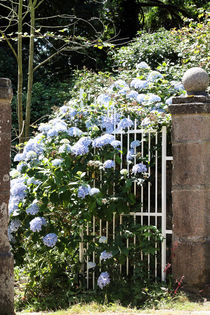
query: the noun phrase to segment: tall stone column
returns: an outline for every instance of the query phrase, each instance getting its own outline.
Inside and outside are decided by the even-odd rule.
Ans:
[[[11,104],[12,94],[11,81],[8,79],[0,78],[0,315],[10,315],[14,314],[14,298],[13,263],[13,258],[10,252],[10,246],[7,233],[8,229],[8,206],[10,191],[10,180],[9,176],[10,166],[10,157],[11,135],[11,109],[10,102]]]
[[[172,186],[173,231],[173,246],[172,270],[174,279],[180,280],[184,275],[183,288],[195,292],[203,292],[209,295],[210,283],[210,97],[205,92],[208,86],[208,75],[203,69],[195,67],[187,71],[183,78],[183,83],[188,95],[185,97],[174,97],[169,109],[172,115],[172,139],[173,161]]]

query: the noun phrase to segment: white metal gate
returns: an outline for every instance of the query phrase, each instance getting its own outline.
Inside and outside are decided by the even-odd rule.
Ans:
[[[153,270],[154,277],[165,281],[166,277],[166,273],[164,271],[167,261],[166,253],[167,247],[167,237],[172,234],[172,230],[168,229],[166,225],[167,213],[167,206],[166,202],[167,196],[167,182],[166,178],[167,162],[173,160],[172,156],[167,156],[167,131],[166,127],[162,127],[161,133],[155,130],[137,129],[137,122],[135,119],[133,128],[130,128],[126,131],[118,131],[116,128],[113,133],[116,139],[121,141],[121,149],[127,142],[127,149],[129,149],[131,141],[140,140],[141,144],[139,148],[135,148],[134,154],[141,154],[141,157],[147,157],[149,163],[148,172],[153,179],[153,180],[147,183],[146,188],[144,185],[138,186],[134,182],[134,195],[141,199],[139,210],[135,212],[130,212],[129,216],[133,217],[133,222],[137,222],[143,225],[152,225],[157,227],[161,232],[164,238],[164,239],[160,246],[160,255],[155,257],[155,260],[151,261],[149,253],[147,258],[148,270]],[[123,221],[127,215],[119,215],[113,214],[112,222],[104,221],[95,217],[91,223],[88,223],[81,236],[89,235],[93,235],[93,241],[95,241],[94,237],[105,236],[109,239],[110,238],[115,239],[115,232],[116,226],[123,223]],[[100,262],[94,251],[92,257],[86,257],[84,262],[84,254],[90,245],[87,243],[86,248],[82,241],[80,244],[80,262],[83,263],[83,271],[86,275],[87,289],[91,288],[95,289],[96,283],[96,273],[88,268],[88,262],[100,263]],[[124,272],[128,276],[130,271],[129,258],[129,254],[124,267],[120,264],[119,269],[120,273]],[[123,160],[122,158],[121,169],[126,167],[129,171],[130,166],[129,163],[123,165]],[[129,240],[127,240],[126,248],[129,248]],[[134,158],[134,165],[136,162],[136,158]],[[135,244],[136,240],[134,237],[133,241]],[[141,254],[138,260],[142,259]]]

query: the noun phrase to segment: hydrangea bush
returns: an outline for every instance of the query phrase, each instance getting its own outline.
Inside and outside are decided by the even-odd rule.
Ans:
[[[153,70],[142,60],[132,71],[123,73],[116,80],[108,81],[112,84],[103,87],[99,95],[89,95],[85,90],[85,81],[83,91],[53,114],[51,118],[47,123],[39,125],[37,134],[26,143],[21,152],[15,156],[16,168],[12,170],[11,193],[9,208],[11,219],[9,227],[9,235],[15,257],[16,265],[23,266],[29,271],[32,285],[36,285],[41,283],[53,287],[65,280],[69,287],[74,289],[81,285],[81,263],[79,259],[79,248],[82,232],[86,225],[91,222],[93,216],[106,220],[112,220],[113,213],[120,214],[135,211],[136,200],[132,188],[134,182],[142,186],[148,179],[148,161],[135,153],[140,144],[140,140],[131,141],[130,148],[121,147],[121,142],[113,134],[113,130],[126,131],[134,126],[134,118],[137,122],[137,128],[154,128],[159,129],[163,124],[170,126],[170,115],[167,108],[171,101],[171,97],[184,92],[181,83],[167,80],[167,75]],[[113,274],[128,254],[124,240],[135,236],[143,240],[139,249],[133,248],[133,252],[141,252],[155,254],[154,241],[161,241],[161,236],[155,227],[145,227],[128,225],[125,234],[122,229],[117,231],[115,241],[107,240],[105,236],[99,237],[90,235],[82,240],[89,243],[89,248],[86,254],[90,256],[92,252],[96,252],[100,266],[91,261],[88,262],[88,268],[98,271],[97,285],[102,289],[110,284],[115,277],[120,277]],[[129,168],[120,169],[122,159],[129,164]]]

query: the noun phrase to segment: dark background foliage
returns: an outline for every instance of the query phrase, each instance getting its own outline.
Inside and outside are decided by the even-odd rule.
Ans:
[[[170,1],[150,0],[109,0],[105,1],[85,0],[62,1],[58,0],[45,0],[37,10],[37,17],[42,19],[37,20],[37,27],[46,26],[43,30],[53,31],[55,25],[63,28],[71,22],[75,22],[73,27],[67,26],[67,33],[72,36],[80,36],[89,40],[93,40],[97,38],[102,41],[107,39],[115,45],[115,49],[98,45],[100,49],[92,47],[77,51],[66,51],[52,59],[34,73],[34,80],[31,123],[33,123],[42,116],[50,114],[52,106],[58,106],[71,97],[71,90],[75,80],[74,71],[84,69],[95,71],[108,71],[112,72],[126,64],[132,65],[139,61],[144,60],[154,69],[165,61],[170,64],[183,65],[183,59],[185,60],[184,65],[188,64],[190,60],[197,62],[197,55],[192,53],[191,59],[189,48],[191,44],[190,39],[187,44],[188,48],[184,46],[179,50],[181,40],[187,36],[186,31],[181,34],[171,34],[168,30],[172,28],[178,28],[187,23],[185,19],[202,20],[199,8],[208,8],[208,0],[174,0]],[[16,96],[17,76],[17,66],[15,58],[7,44],[3,40],[0,44],[0,77],[8,77],[12,80],[14,95]],[[39,63],[55,51],[59,44],[58,40],[49,40],[45,38],[36,41],[34,64]],[[26,92],[28,60],[27,54],[29,39],[23,38],[23,66],[24,74],[23,83]],[[16,105],[16,98],[13,98],[13,124],[15,129],[17,124]],[[5,25],[5,20],[1,17],[0,26]],[[123,49],[119,47],[129,43],[128,48]],[[7,15],[5,11],[1,8],[1,16]],[[46,17],[59,15],[56,19],[50,19]],[[61,14],[65,14],[66,18],[61,18]],[[16,31],[15,27],[10,30]]]

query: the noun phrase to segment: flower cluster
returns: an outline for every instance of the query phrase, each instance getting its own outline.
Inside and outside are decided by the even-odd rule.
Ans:
[[[30,221],[30,229],[34,232],[40,232],[42,228],[43,225],[46,225],[47,222],[46,221],[43,217],[38,217],[34,218],[34,219]]]
[[[147,172],[147,168],[146,165],[142,164],[144,163],[141,163],[134,165],[132,169],[132,173],[135,175],[138,173],[142,173]]]
[[[39,207],[37,201],[38,200],[34,200],[32,204],[26,209],[26,213],[28,214],[35,215],[39,212]]]
[[[106,260],[112,258],[113,254],[112,256],[112,253],[108,252],[106,250],[102,252],[100,256],[101,261],[102,260]]]
[[[115,166],[115,162],[112,160],[109,160],[105,161],[103,165],[105,169],[114,168]]]
[[[83,185],[79,187],[78,190],[78,197],[83,199],[88,195],[89,195],[91,189],[89,185],[85,186],[86,185]]]
[[[100,148],[108,144],[110,144],[115,140],[114,136],[109,134],[104,134],[106,135],[103,135],[97,138],[93,141],[93,147],[96,148]]]
[[[99,277],[97,281],[98,286],[102,289],[110,283],[110,278],[108,272],[102,272]]]
[[[43,242],[46,246],[50,247],[54,247],[58,239],[57,240],[57,235],[54,233],[50,233],[48,234],[44,237],[43,238]]]
[[[18,206],[21,201],[26,197],[27,191],[27,186],[23,177],[19,177],[12,180],[11,181],[10,197],[9,206],[9,213],[11,214],[18,210],[19,208]]]

